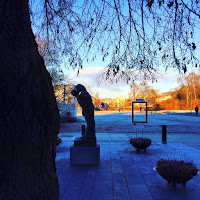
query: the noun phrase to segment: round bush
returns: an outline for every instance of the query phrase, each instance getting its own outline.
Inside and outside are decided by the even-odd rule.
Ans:
[[[193,176],[197,175],[198,174],[198,170],[197,168],[194,164],[190,162],[186,162],[182,160],[178,160],[174,159],[171,160],[167,159],[161,159],[157,162],[156,169],[160,175],[170,183],[171,182],[175,184],[177,183],[181,183],[186,184],[186,182],[193,178]]]

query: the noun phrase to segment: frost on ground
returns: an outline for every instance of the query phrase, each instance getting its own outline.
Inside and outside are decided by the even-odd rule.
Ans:
[[[138,124],[134,125],[132,122],[132,112],[127,112],[105,111],[96,111],[95,114],[96,128],[96,132],[103,133],[107,132],[118,133],[132,133],[136,132],[153,133],[162,133],[162,125],[167,125],[167,133],[187,133],[185,134],[196,133],[194,134],[200,133],[200,113],[197,117],[194,112],[192,113],[189,111],[148,111],[148,123]],[[61,124],[61,131],[74,132],[81,132],[81,124],[85,122],[84,118],[80,112],[78,112],[76,117],[80,120],[76,123],[71,123]],[[138,117],[144,117],[144,113],[138,112],[134,114]]]

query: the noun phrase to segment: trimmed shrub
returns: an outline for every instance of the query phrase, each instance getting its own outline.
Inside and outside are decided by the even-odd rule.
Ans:
[[[173,183],[174,185],[177,183],[182,183],[185,185],[187,181],[188,181],[193,178],[193,176],[197,175],[199,170],[197,168],[193,163],[184,161],[185,160],[181,160],[171,159],[173,160],[165,159],[161,159],[157,162],[156,167],[156,169],[160,175],[170,183]]]

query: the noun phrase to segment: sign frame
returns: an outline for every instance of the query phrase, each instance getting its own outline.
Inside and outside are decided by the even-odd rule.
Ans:
[[[145,101],[133,101],[132,104],[132,123],[136,124],[137,123],[147,123],[148,120],[147,119],[148,112],[147,111],[147,102]],[[143,121],[134,121],[134,104],[137,103],[142,103],[146,105],[146,118],[145,119],[147,120]]]

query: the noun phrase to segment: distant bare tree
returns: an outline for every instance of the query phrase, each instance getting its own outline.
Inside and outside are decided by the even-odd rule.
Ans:
[[[200,91],[199,87],[200,89],[200,75],[197,74],[193,72],[189,73],[188,75],[178,79],[179,87],[178,89],[180,90],[184,90],[185,91],[186,101],[188,105],[189,102],[189,96],[191,96],[190,99],[192,96],[192,99],[196,101],[198,99],[196,98],[200,96],[199,91]]]
[[[60,55],[59,50],[55,45],[53,42],[47,41],[45,38],[39,37],[37,34],[35,39],[38,45],[38,50],[41,56],[43,57],[45,65],[47,69],[51,76],[53,86],[57,85],[62,84],[62,81],[66,78],[60,65],[61,63],[61,59]]]
[[[133,97],[131,98],[135,101],[136,98],[142,99],[141,98],[148,102],[151,106],[156,104],[157,97],[158,95],[158,91],[154,89],[149,85],[147,81],[144,81],[137,84],[134,82],[131,83],[130,88],[131,91],[129,93],[129,97]]]
[[[61,61],[60,54],[59,50],[55,44],[51,41],[49,41],[45,38],[38,35],[35,36],[35,41],[37,42],[38,46],[38,50],[41,56],[43,57],[45,64],[46,67],[53,66],[58,66],[59,68]]]
[[[128,93],[129,97],[130,98],[134,101],[136,101],[136,97],[138,93],[139,89],[137,84],[134,82],[133,81],[130,85],[130,90],[132,90]]]
[[[94,104],[96,108],[98,106],[99,107],[101,103],[100,96],[99,97],[99,92],[96,92],[94,96],[95,99]]]

